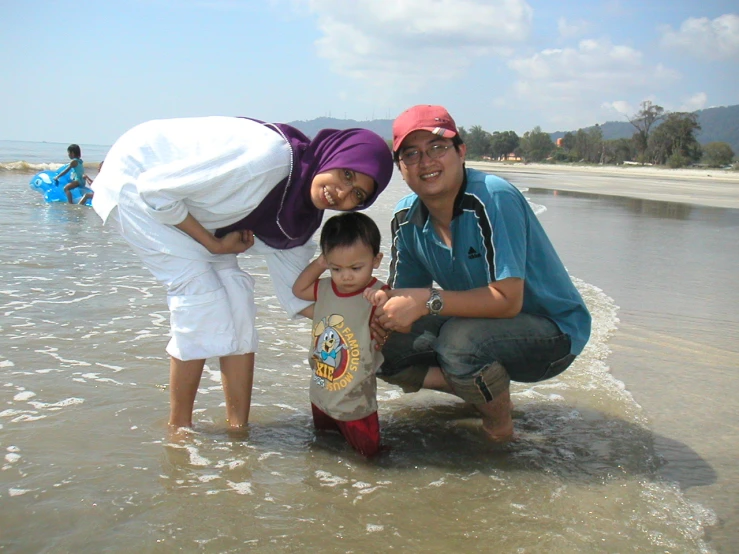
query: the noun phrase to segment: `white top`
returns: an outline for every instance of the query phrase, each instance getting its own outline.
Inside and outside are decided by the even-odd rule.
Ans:
[[[207,229],[212,230],[232,224],[249,214],[277,184],[288,176],[291,153],[290,147],[279,134],[259,123],[244,118],[216,116],[212,117],[155,120],[140,124],[127,132],[115,143],[106,157],[102,170],[93,183],[94,196],[93,207],[105,223],[112,209],[117,205],[121,188],[130,183],[135,184],[150,216],[161,223],[172,225],[180,224],[189,213]]]
[[[104,221],[119,204],[122,189],[128,185],[135,187],[136,201],[126,205],[150,217],[151,225],[146,225],[147,217],[142,220],[144,227],[141,235],[147,243],[139,247],[184,259],[210,261],[217,258],[188,235],[172,227],[183,221],[188,213],[211,232],[241,220],[254,210],[274,187],[288,176],[292,152],[289,146],[279,133],[257,122],[241,118],[216,116],[211,117],[156,120],[143,123],[125,133],[111,148],[93,185],[93,207]],[[246,254],[264,254],[278,299],[291,317],[311,303],[299,299],[292,294],[291,288],[295,280],[314,255],[316,245],[312,240],[301,246],[285,250],[274,249],[255,238],[255,244]]]

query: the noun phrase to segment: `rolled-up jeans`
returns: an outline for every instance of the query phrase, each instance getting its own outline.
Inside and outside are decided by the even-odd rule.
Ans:
[[[384,361],[376,376],[389,383],[398,385],[406,392],[416,392],[422,387],[424,378],[430,367],[440,367],[455,393],[468,403],[479,404],[488,402],[509,386],[509,380],[521,382],[536,382],[551,378],[566,370],[576,357],[570,353],[571,339],[550,318],[520,312],[515,318],[495,319],[425,316],[416,321],[409,333],[392,333],[383,349]]]

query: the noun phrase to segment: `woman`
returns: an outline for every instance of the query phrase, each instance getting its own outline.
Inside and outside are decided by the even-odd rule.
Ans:
[[[391,180],[393,160],[384,139],[367,129],[323,130],[312,140],[296,129],[284,124],[267,124],[251,119],[231,117],[207,117],[149,121],[129,130],[112,147],[94,184],[93,207],[105,222],[110,219],[159,282],[167,287],[172,337],[166,349],[170,357],[170,427],[191,427],[193,406],[206,357],[219,357],[229,425],[238,429],[248,423],[257,337],[255,326],[254,279],[239,268],[236,255],[247,250],[265,255],[280,303],[293,318],[310,304],[291,295],[293,282],[312,257],[315,246],[310,239],[319,226],[325,209],[346,211],[368,208]]]

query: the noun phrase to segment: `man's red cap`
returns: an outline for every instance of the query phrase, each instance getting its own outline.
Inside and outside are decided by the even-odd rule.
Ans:
[[[446,138],[452,138],[458,134],[458,132],[455,122],[446,109],[441,106],[427,105],[417,105],[408,109],[399,115],[395,120],[393,124],[393,151],[397,152],[405,138],[411,133],[417,130],[425,130]]]

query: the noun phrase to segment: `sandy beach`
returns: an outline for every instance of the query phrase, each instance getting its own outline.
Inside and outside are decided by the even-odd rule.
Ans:
[[[660,201],[739,209],[739,171],[715,169],[672,169],[643,166],[596,166],[479,162],[467,162],[467,166],[499,175],[513,182],[525,178],[531,187]]]

